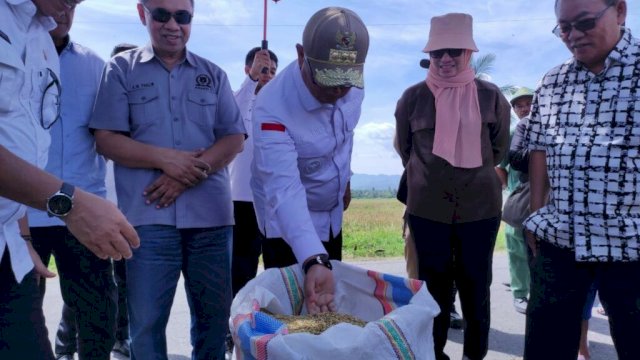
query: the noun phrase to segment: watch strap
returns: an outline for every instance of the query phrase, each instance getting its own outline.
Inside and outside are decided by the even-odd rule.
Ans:
[[[59,191],[59,192],[64,194],[70,197],[72,199],[75,191],[75,186],[66,182],[63,182],[63,183]]]
[[[303,270],[304,274],[307,274],[309,270],[313,265],[318,265],[316,264],[322,265],[329,269],[330,270],[332,270],[332,265],[327,254],[319,254],[307,260],[303,265]]]

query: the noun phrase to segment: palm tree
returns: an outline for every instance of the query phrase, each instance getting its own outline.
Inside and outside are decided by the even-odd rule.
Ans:
[[[483,55],[476,58],[472,57],[470,65],[476,74],[476,78],[483,80],[491,80],[490,72],[492,71],[496,57],[496,55],[492,53],[488,53],[490,54]],[[507,96],[511,95],[519,88],[509,84],[500,87],[501,92]]]

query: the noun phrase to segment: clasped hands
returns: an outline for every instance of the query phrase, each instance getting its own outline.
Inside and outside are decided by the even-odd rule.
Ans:
[[[205,149],[201,149],[196,151],[184,151],[172,149],[164,149],[162,155],[162,168],[163,174],[145,188],[143,195],[146,199],[146,204],[151,204],[156,203],[156,208],[160,209],[169,206],[188,188],[194,187],[207,178],[212,169],[210,165],[201,158],[204,153]]]

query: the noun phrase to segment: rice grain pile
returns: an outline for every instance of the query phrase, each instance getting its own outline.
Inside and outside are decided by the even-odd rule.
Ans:
[[[350,315],[331,312],[309,315],[301,315],[297,316],[291,315],[273,314],[263,309],[261,311],[266,313],[286,324],[290,333],[310,333],[316,335],[320,334],[332,326],[341,323],[347,323],[361,327],[364,327],[367,323],[364,321]]]

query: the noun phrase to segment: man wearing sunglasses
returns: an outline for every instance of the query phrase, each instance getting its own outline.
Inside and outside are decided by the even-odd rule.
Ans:
[[[334,311],[334,280],[329,259],[341,260],[342,242],[342,215],[349,202],[350,159],[353,143],[354,130],[359,118],[364,94],[363,69],[369,45],[368,31],[361,19],[350,9],[334,7],[318,10],[305,25],[302,43],[296,45],[298,57],[261,91],[256,101],[253,132],[255,149],[251,183],[259,229],[263,236],[263,258],[265,267],[282,267],[300,263],[305,274],[304,286],[307,309],[311,313]]]
[[[183,274],[191,312],[191,338],[193,359],[223,359],[231,298],[230,261],[233,213],[227,165],[242,148],[245,129],[225,72],[213,63],[187,50],[193,14],[193,2],[189,0],[141,0],[137,7],[140,20],[149,33],[150,44],[116,55],[107,63],[98,93],[90,126],[95,132],[98,151],[114,161],[115,180],[119,206],[137,230],[142,240],[131,261],[127,261],[127,293],[132,359],[167,359],[166,327],[179,276]]]
[[[66,183],[40,169],[46,164],[49,138],[46,128],[57,120],[59,59],[48,32],[57,26],[52,18],[75,6],[80,1],[64,0],[0,0],[0,145],[0,223],[2,228],[0,238],[0,359],[54,359],[45,324],[38,284],[40,277],[54,276],[45,267],[26,236],[20,237],[18,221],[27,212],[23,204],[42,210],[48,209],[51,215],[61,218],[80,241],[100,258],[114,257],[118,259],[131,256],[130,246],[137,246],[138,240],[136,233],[113,204]]]
[[[599,281],[599,297],[609,317],[611,332],[619,360],[640,359],[640,348],[637,343],[640,323],[640,186],[640,42],[624,24],[627,13],[627,3],[623,0],[557,0],[555,7],[557,26],[552,30],[566,46],[574,57],[546,73],[536,91],[528,131],[530,158],[531,210],[535,211],[525,222],[528,243],[534,254],[530,300],[528,307],[524,358],[529,360],[542,359],[575,359],[578,353],[582,313],[587,294],[594,280]],[[545,205],[548,191],[552,200]]]

